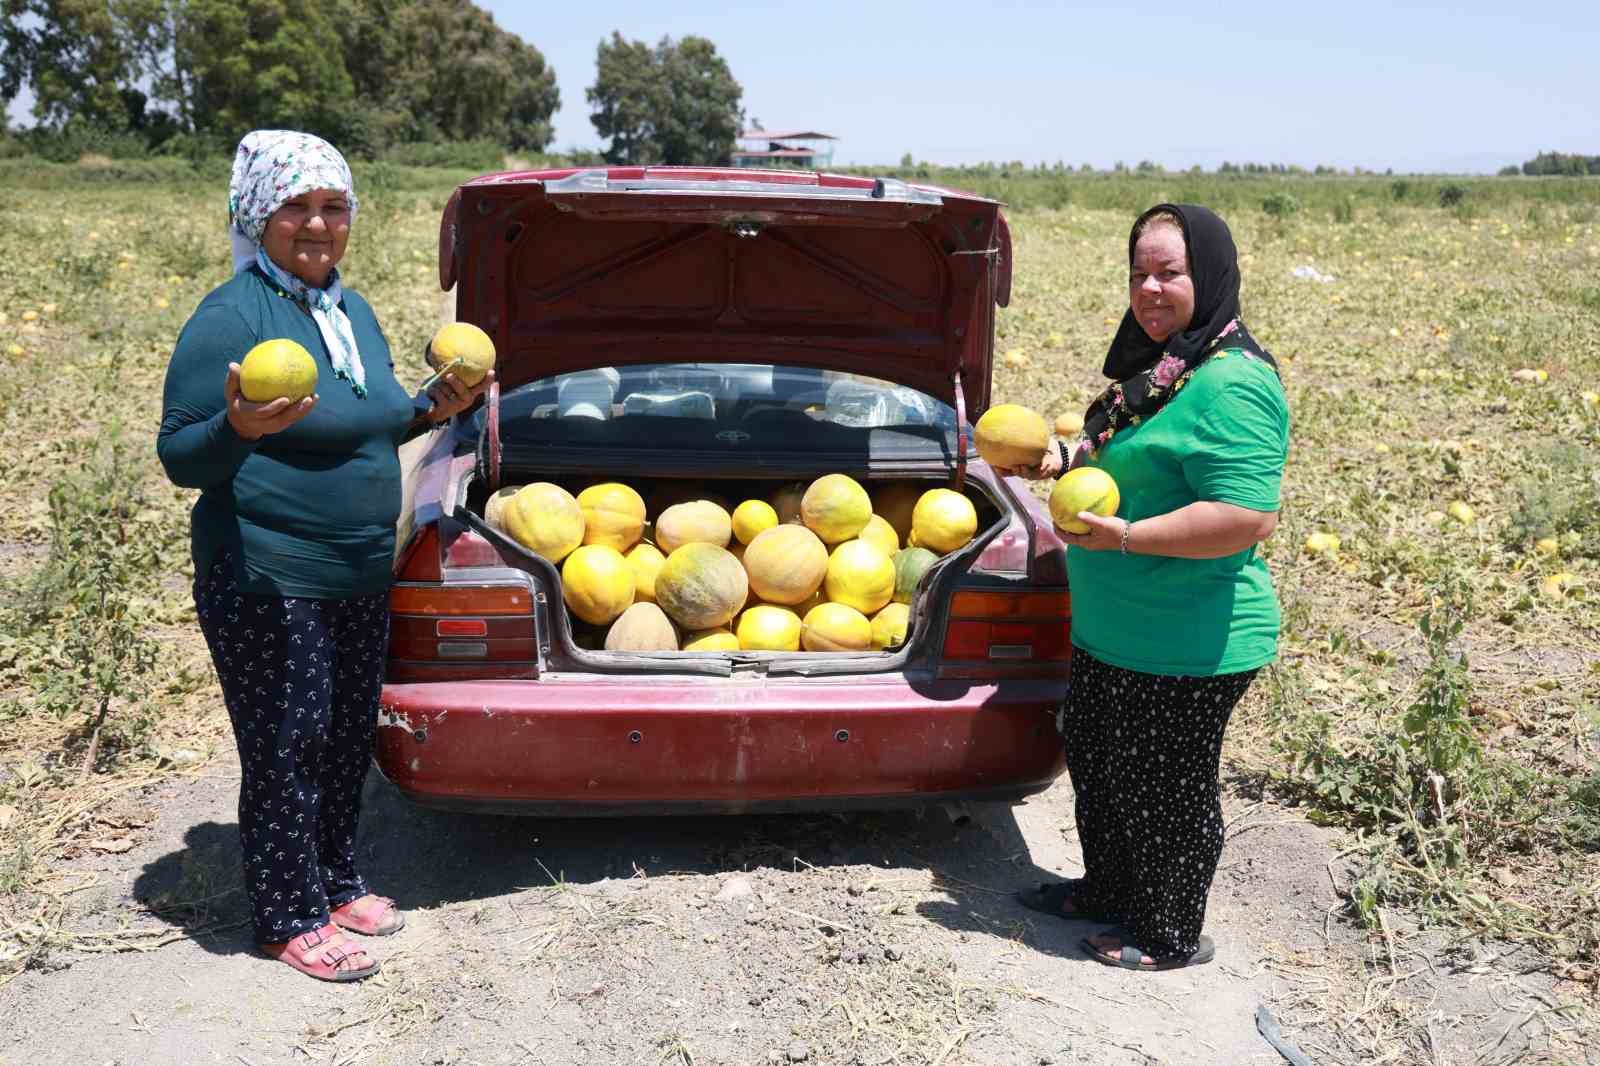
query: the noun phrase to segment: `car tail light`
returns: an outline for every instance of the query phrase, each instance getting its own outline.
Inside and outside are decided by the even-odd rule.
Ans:
[[[939,672],[941,677],[974,679],[1020,677],[1053,678],[1066,676],[1071,655],[1070,632],[1070,596],[1066,587],[1033,587],[1018,590],[960,588],[953,594]]]
[[[445,562],[454,562],[460,551],[441,549],[441,539],[436,525],[420,530],[400,555],[395,582],[390,591],[391,628],[388,680],[392,682],[446,681],[492,678],[525,678],[538,676],[538,651],[534,619],[534,592],[525,580],[444,581]]]

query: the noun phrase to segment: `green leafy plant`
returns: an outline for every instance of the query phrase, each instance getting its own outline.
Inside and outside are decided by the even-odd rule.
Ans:
[[[1300,208],[1300,201],[1292,194],[1280,191],[1275,191],[1266,196],[1262,202],[1262,210],[1267,214],[1280,219],[1289,217],[1299,212]]]

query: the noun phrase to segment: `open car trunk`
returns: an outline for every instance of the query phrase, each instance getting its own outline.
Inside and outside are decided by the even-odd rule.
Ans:
[[[923,577],[913,594],[905,643],[887,649],[855,652],[765,651],[694,652],[613,652],[604,650],[606,627],[589,626],[565,608],[559,567],[523,547],[517,540],[483,518],[491,487],[481,475],[469,481],[457,516],[496,547],[501,557],[531,574],[545,596],[538,621],[548,672],[631,673],[649,672],[736,676],[740,674],[814,676],[899,671],[918,661],[936,659],[943,622],[942,606],[949,604],[953,589],[989,541],[1012,521],[1007,504],[980,482],[967,481],[960,491],[974,504],[978,518],[977,533],[967,545],[939,558]],[[729,503],[728,510],[747,498],[766,499],[796,479],[736,476],[679,478],[661,476],[621,477],[542,470],[529,466],[502,471],[501,487],[544,481],[559,485],[575,496],[586,486],[602,481],[619,480],[631,485],[646,501],[648,519],[653,521],[665,500],[704,499]],[[952,487],[949,476],[933,473],[917,476],[901,473],[876,478],[862,470],[848,472],[873,495],[892,481],[927,489]],[[832,471],[816,470],[812,478]],[[746,604],[756,602],[753,591]]]

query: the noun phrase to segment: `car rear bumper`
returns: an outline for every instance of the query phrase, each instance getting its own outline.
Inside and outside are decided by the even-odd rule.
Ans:
[[[375,757],[384,775],[411,800],[430,805],[544,814],[688,813],[867,808],[972,799],[1017,799],[1046,787],[1063,771],[1064,755],[1052,719],[1066,692],[1066,681],[1008,681],[994,685],[945,680],[912,684],[899,675],[884,678],[767,680],[596,678],[385,686],[379,717]]]

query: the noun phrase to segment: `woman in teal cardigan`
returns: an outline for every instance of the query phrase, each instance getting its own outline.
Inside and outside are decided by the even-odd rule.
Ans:
[[[1129,307],[1103,368],[1113,382],[1090,407],[1070,465],[1098,465],[1117,481],[1122,499],[1116,516],[1079,515],[1089,532],[1064,534],[1074,613],[1071,690],[1057,721],[1064,739],[1085,868],[1083,879],[1038,886],[1019,895],[1025,905],[1056,915],[1112,926],[1083,943],[1094,960],[1131,969],[1164,969],[1207,962],[1215,947],[1202,932],[1207,897],[1224,841],[1217,771],[1227,718],[1259,670],[1276,657],[1280,609],[1258,544],[1274,530],[1289,434],[1288,411],[1276,364],[1242,325],[1236,248],[1225,223],[1205,207],[1161,204],[1140,216],[1129,237]],[[1062,469],[1060,449],[1053,445],[1039,470],[1011,472],[1048,478]]]
[[[401,497],[398,445],[469,408],[493,377],[471,390],[448,374],[425,394],[410,396],[397,380],[387,341],[367,301],[341,286],[338,270],[359,205],[347,163],[333,146],[309,134],[268,130],[249,133],[239,144],[230,185],[229,216],[235,275],[204,298],[183,329],[168,366],[157,450],[172,482],[201,492],[191,514],[196,610],[218,674],[242,762],[239,819],[247,888],[257,942],[265,953],[322,980],[353,981],[377,972],[376,960],[340,930],[375,936],[397,932],[404,922],[392,899],[374,895],[356,867],[355,844],[361,786],[368,769],[388,639],[387,600]],[[312,397],[252,403],[240,395],[240,362],[252,346],[277,337],[296,341],[316,357],[319,381]]]

